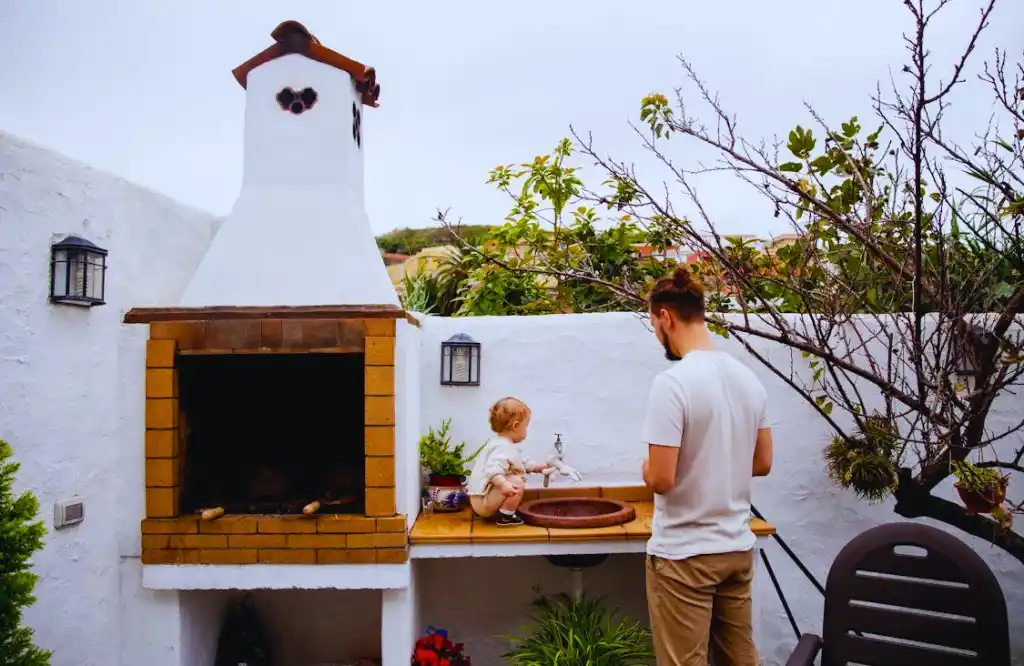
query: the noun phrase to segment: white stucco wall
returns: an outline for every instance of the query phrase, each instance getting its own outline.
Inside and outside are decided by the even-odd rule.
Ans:
[[[129,372],[119,374],[126,347],[146,336],[145,326],[121,334],[124,310],[139,302],[175,301],[215,231],[216,218],[0,131],[0,436],[12,443],[21,466],[17,486],[35,491],[48,532],[45,549],[34,557],[38,602],[25,613],[40,645],[54,650],[53,666],[106,666],[121,663],[119,651],[123,629],[120,618],[138,619],[135,610],[143,605],[159,615],[161,603],[142,601],[131,540],[137,540],[141,503],[143,463],[141,402],[136,410],[119,410],[122,392],[142,401],[142,353],[129,355]],[[109,250],[105,306],[88,309],[49,304],[49,243],[68,234],[78,234]],[[150,646],[148,657],[124,663],[181,664],[160,659],[169,632],[177,633],[175,615],[171,626],[151,622],[127,628],[128,641]],[[58,532],[52,530],[52,502],[77,495],[85,499],[85,522]],[[124,436],[126,420],[136,429],[130,442]]]
[[[566,462],[581,471],[584,485],[640,484],[640,462],[647,452],[638,439],[651,378],[668,364],[661,348],[643,320],[630,313],[509,318],[424,318],[422,328],[423,367],[421,375],[422,429],[451,417],[453,440],[477,445],[488,436],[487,409],[500,396],[515,395],[533,407],[530,436],[524,444],[525,452],[539,459],[551,453],[555,431],[563,434]],[[825,473],[822,450],[831,435],[826,424],[790,389],[731,340],[717,339],[717,344],[751,366],[768,388],[775,444],[775,464],[771,476],[755,481],[755,504],[822,584],[833,558],[851,537],[873,525],[902,519],[891,511],[891,504],[869,505],[830,485]],[[999,577],[1010,608],[1011,626],[1020,663],[1024,664],[1024,566],[987,543],[954,531],[983,555]],[[820,631],[822,597],[772,541],[765,546],[802,631]],[[465,332],[481,343],[481,387],[441,387],[438,380],[441,341],[458,332]],[[758,603],[764,611],[762,648],[767,664],[783,664],[796,640],[770,583],[760,587]],[[1024,399],[1008,395],[993,408],[993,423],[1024,411]],[[766,343],[756,346],[769,360],[789,362],[793,355],[786,349]],[[510,616],[493,624],[510,623],[519,611],[514,604],[502,607]],[[485,634],[488,630],[462,625],[462,633]],[[425,608],[423,623],[437,622]],[[941,492],[952,498],[950,483]],[[491,566],[486,560],[471,566]]]

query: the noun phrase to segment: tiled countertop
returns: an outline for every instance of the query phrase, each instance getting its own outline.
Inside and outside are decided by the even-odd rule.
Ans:
[[[565,488],[546,491],[528,491],[527,499],[534,499],[538,496],[606,496],[630,503],[636,509],[636,519],[625,524],[607,527],[570,529],[548,528],[526,525],[511,527],[498,527],[491,521],[479,518],[469,508],[449,513],[435,512],[429,516],[420,514],[409,534],[409,544],[456,544],[517,543],[590,541],[646,540],[650,537],[653,512],[653,502],[644,497],[643,489],[629,488],[609,488],[601,489]],[[758,537],[767,537],[775,533],[775,526],[754,517],[750,524],[752,530]]]

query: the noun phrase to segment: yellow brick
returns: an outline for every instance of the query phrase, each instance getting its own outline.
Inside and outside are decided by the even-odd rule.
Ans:
[[[390,456],[394,455],[395,448],[394,433],[394,426],[369,426],[364,429],[365,450],[365,454],[369,456]]]
[[[183,516],[174,518],[144,519],[141,524],[142,534],[186,534],[198,532],[198,519],[194,516]]]
[[[365,488],[365,512],[367,516],[391,516],[395,514],[395,492],[394,488]]]
[[[200,549],[227,548],[227,537],[222,535],[213,535],[191,534],[189,535],[170,535],[170,547],[178,549]]]
[[[178,423],[178,400],[174,398],[165,398],[161,399],[146,399],[146,425],[147,429],[172,429],[177,427]]]
[[[287,536],[287,548],[343,548],[347,547],[347,536],[344,534],[293,534]]]
[[[382,548],[403,547],[407,546],[407,538],[405,532],[395,532],[391,533],[380,533],[374,535],[374,548]]]
[[[260,549],[258,553],[257,561],[261,563],[276,564],[316,564],[316,551],[311,549],[272,549],[264,550]]]
[[[199,563],[200,550],[151,550],[143,549],[141,556],[142,564],[192,564]]]
[[[287,542],[287,535],[281,534],[233,534],[227,536],[229,548],[282,548],[286,546]]]
[[[167,549],[169,544],[169,535],[163,534],[143,534],[141,538],[141,545],[144,550],[148,550]]]
[[[151,368],[146,370],[146,398],[172,398],[177,397],[177,390],[176,371],[173,369],[161,368]]]
[[[150,340],[167,340],[176,341],[178,349],[196,349],[204,347],[205,327],[205,322],[199,321],[189,321],[185,322],[162,322],[150,324]]]
[[[257,533],[257,518],[249,516],[243,516],[233,515],[231,516],[224,516],[218,519],[210,521],[199,521],[199,531],[203,533],[216,534],[253,534]]]
[[[395,355],[395,337],[368,336],[365,338],[364,365],[383,366],[393,366]]]
[[[198,559],[199,563],[208,564],[248,564],[257,562],[257,550],[253,549],[226,549],[199,550],[194,552],[198,552]]]
[[[318,564],[359,564],[372,563],[376,562],[376,551],[372,549],[359,550],[337,549],[321,549],[316,551]]]
[[[147,429],[145,437],[145,453],[147,458],[175,458],[179,453],[179,436],[178,431],[173,429],[155,430]]]
[[[258,532],[263,533],[289,534],[294,533],[316,533],[317,529],[317,521],[306,518],[266,517],[268,518],[260,518],[258,522]]]
[[[175,458],[154,458],[145,460],[145,481],[147,487],[173,487],[178,485],[179,481],[179,461]]]
[[[360,516],[340,515],[326,515],[318,517],[317,524],[317,532],[324,534],[365,533],[372,533],[375,529],[375,522],[373,518]]]
[[[376,396],[365,396],[365,405],[364,424],[368,426],[392,426],[395,424],[394,401],[394,397]]]
[[[364,391],[365,395],[382,396],[394,396],[395,386],[394,370],[393,366],[368,366],[364,367]]]
[[[147,341],[147,368],[173,368],[176,346],[175,340],[157,340],[151,339]]]
[[[384,564],[403,564],[408,561],[409,554],[407,548],[383,548],[376,550],[376,562]]]
[[[149,518],[170,518],[175,517],[178,513],[178,509],[180,493],[179,488],[175,487],[171,488],[146,488],[146,516]]]
[[[365,457],[365,485],[368,487],[383,487],[387,488],[395,486],[395,467],[394,458],[390,456],[384,457]]]
[[[395,337],[396,327],[396,323],[394,319],[382,319],[367,319],[363,320],[365,333],[366,336],[377,337]]]
[[[376,532],[404,532],[406,528],[406,516],[402,515],[397,515],[390,517],[382,517],[376,519]]]

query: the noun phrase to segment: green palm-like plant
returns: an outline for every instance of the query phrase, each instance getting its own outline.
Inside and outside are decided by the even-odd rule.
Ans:
[[[646,666],[653,663],[654,656],[649,632],[639,623],[623,618],[616,619],[614,610],[608,608],[604,597],[571,599],[567,595],[541,596],[533,603],[532,626],[526,628],[530,633],[525,638],[507,637],[513,644],[513,648],[503,656],[514,666]]]

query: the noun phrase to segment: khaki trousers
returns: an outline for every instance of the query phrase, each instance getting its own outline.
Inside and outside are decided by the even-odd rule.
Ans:
[[[715,666],[758,666],[759,661],[753,641],[751,584],[754,570],[754,550],[749,551],[697,556],[682,560],[669,560],[653,556],[647,556],[646,575],[646,588],[657,666],[707,666],[709,662]]]

